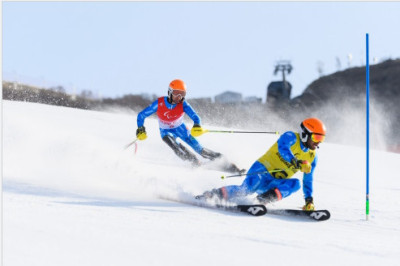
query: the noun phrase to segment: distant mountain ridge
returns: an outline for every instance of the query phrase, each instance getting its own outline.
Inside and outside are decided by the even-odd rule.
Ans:
[[[322,119],[326,119],[335,129],[335,131],[340,131],[341,127],[341,121],[352,115],[355,111],[366,114],[366,71],[365,66],[352,68],[319,78],[310,84],[301,95],[291,100],[290,104],[290,108],[298,113],[318,114]],[[389,149],[399,149],[400,145],[400,104],[400,59],[393,60],[392,59],[370,66],[370,116],[371,126],[375,131],[379,130],[382,131],[388,143]],[[366,118],[358,116],[357,120]],[[342,131],[335,135],[343,135]],[[332,113],[332,109],[337,110]],[[362,122],[358,120],[356,124]]]
[[[361,96],[365,97],[366,87],[366,72],[365,67],[355,67],[326,76],[320,78],[311,83],[301,95],[293,99],[293,103],[301,102],[308,105],[314,103],[318,103],[321,101],[343,100],[349,97],[357,97]],[[400,100],[400,59],[395,60],[388,60],[382,63],[370,66],[370,96],[375,100],[392,102],[395,98]]]

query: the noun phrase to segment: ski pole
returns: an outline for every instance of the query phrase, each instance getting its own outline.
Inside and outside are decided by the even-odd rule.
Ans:
[[[248,175],[254,175],[267,173],[271,173],[280,172],[291,169],[292,168],[287,168],[285,169],[278,169],[267,171],[251,173],[247,173],[232,175],[226,176],[222,175],[221,178],[222,179],[234,177],[236,177]]]
[[[222,179],[234,177],[236,177],[248,175],[255,175],[260,174],[267,173],[267,171],[262,171],[264,172],[247,173],[232,175],[226,176],[222,175],[221,178]]]
[[[238,131],[222,130],[210,130],[206,129],[204,133],[210,132],[213,133],[253,133],[270,134],[279,134],[279,132],[277,131]]]
[[[136,137],[136,139],[129,143],[130,144],[125,145],[124,150],[125,150],[131,146],[131,145],[135,144],[138,139]]]

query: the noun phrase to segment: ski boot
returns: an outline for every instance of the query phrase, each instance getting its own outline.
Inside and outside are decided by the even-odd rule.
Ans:
[[[260,194],[257,196],[257,200],[262,204],[267,204],[278,201],[282,199],[282,196],[279,190],[280,189],[275,188],[267,191],[262,194]]]
[[[207,191],[205,192],[201,195],[195,196],[195,199],[202,200],[216,199],[220,201],[224,199],[226,199],[226,195],[225,188],[220,188],[218,189],[212,189],[211,191]]]

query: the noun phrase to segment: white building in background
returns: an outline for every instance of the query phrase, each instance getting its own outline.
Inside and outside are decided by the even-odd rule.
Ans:
[[[241,103],[242,101],[242,95],[243,94],[230,91],[227,91],[215,96],[215,103],[226,104],[234,104]]]
[[[254,96],[248,96],[250,97],[245,97],[243,101],[245,103],[262,103],[262,98],[261,98]]]

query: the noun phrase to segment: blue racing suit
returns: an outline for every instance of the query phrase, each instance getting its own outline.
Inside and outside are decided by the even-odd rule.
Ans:
[[[280,172],[274,172],[270,173],[267,168],[269,167],[268,159],[272,158],[273,154],[278,156],[280,160],[284,160],[285,165],[290,165],[291,160],[296,158],[291,149],[296,145],[297,145],[305,155],[312,153],[311,172],[303,175],[303,189],[304,197],[307,198],[312,197],[313,189],[313,174],[318,160],[315,152],[308,149],[300,140],[297,133],[289,131],[284,133],[265,155],[255,162],[248,171],[246,178],[240,186],[228,186],[221,188],[224,198],[229,199],[235,197],[248,195],[253,193],[262,194],[272,189],[278,188],[283,198],[287,197],[300,189],[300,181],[297,179],[289,179],[297,170],[292,171],[290,174],[274,174]]]
[[[168,125],[167,125],[161,120],[160,116],[157,112],[159,108],[163,108],[163,110],[167,110],[165,113],[176,108],[180,104],[170,104],[168,101],[168,97],[162,97],[155,101],[150,105],[140,112],[137,117],[137,126],[140,127],[144,125],[145,119],[155,113],[158,114],[160,129],[161,138],[167,135],[173,137],[178,144],[177,136],[181,139],[194,149],[200,155],[203,149],[201,144],[190,134],[190,132],[183,121],[183,113],[179,115],[182,115],[178,118],[174,119],[175,118],[170,119]],[[183,112],[187,114],[193,121],[194,123],[200,125],[201,121],[200,118],[188,102],[184,101],[181,103],[183,107],[182,113]]]

